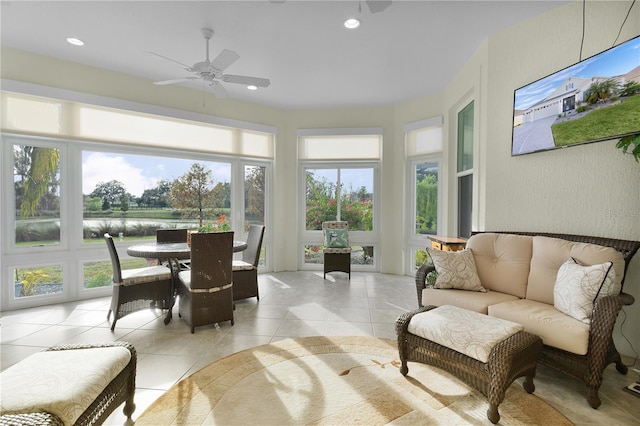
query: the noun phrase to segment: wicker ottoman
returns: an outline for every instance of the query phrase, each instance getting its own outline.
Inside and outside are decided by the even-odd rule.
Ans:
[[[125,342],[109,342],[111,343],[59,345],[32,355],[17,363],[2,372],[2,396],[0,414],[0,426],[12,425],[101,425],[111,413],[125,401],[124,412],[129,420],[135,408],[134,399],[137,355],[134,346]]]
[[[451,306],[443,307],[431,313],[431,316],[416,316],[434,310],[436,306],[428,306],[406,313],[398,318],[396,328],[401,366],[400,372],[406,376],[408,372],[407,362],[412,361],[432,365],[450,373],[481,392],[487,397],[489,404],[486,417],[494,424],[501,418],[497,408],[504,399],[506,390],[516,378],[525,377],[523,387],[529,394],[535,390],[533,379],[535,375],[537,362],[542,350],[542,341],[538,336],[519,330],[513,323]],[[421,324],[420,335],[426,330],[428,335],[438,335],[439,329],[446,322],[446,338],[453,336],[454,342],[441,344],[409,331],[416,331],[417,324]],[[492,344],[489,337],[479,345],[469,344],[469,340],[476,340],[490,329],[494,335]],[[473,321],[456,322],[458,314],[471,317]],[[444,315],[439,320],[433,315]]]

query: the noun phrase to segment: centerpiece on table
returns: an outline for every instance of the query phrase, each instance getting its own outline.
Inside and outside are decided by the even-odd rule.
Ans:
[[[192,230],[188,231],[187,238],[187,242],[190,247],[191,240],[191,233],[201,233],[222,232],[226,232],[231,230],[230,224],[226,220],[226,215],[222,214],[215,222],[202,222],[197,230]]]

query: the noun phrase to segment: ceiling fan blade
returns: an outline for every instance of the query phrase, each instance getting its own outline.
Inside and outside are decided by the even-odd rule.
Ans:
[[[208,83],[212,90],[215,96],[219,99],[226,98],[228,95],[228,93],[224,87],[217,81],[211,81]]]
[[[189,71],[191,71],[191,67],[187,65],[167,57],[158,54],[153,52],[143,52],[146,54],[158,57],[159,58],[167,61],[172,62],[178,65]]]
[[[254,85],[260,87],[268,87],[270,84],[270,80],[265,78],[252,77],[248,76],[235,75],[225,74],[220,78],[225,82],[242,84],[247,85]]]
[[[187,78],[174,79],[170,80],[160,81],[154,82],[154,84],[159,85],[168,85],[193,80],[197,80],[200,78],[198,77],[185,77]]]
[[[392,1],[390,0],[366,0],[366,2],[371,13],[374,14],[378,12],[381,12],[385,10],[391,5]]]
[[[235,52],[227,49],[225,49],[211,62],[211,66],[218,70],[222,71],[239,59],[240,56]]]

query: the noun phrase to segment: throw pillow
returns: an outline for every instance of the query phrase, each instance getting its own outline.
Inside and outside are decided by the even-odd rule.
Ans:
[[[439,250],[427,247],[427,250],[432,260],[436,270],[437,276],[434,288],[439,289],[459,289],[473,291],[486,292],[486,290],[482,285],[478,276],[475,261],[471,249],[466,249],[455,252]]]
[[[325,242],[324,246],[327,248],[348,248],[348,229],[325,229]]]
[[[581,265],[571,257],[559,268],[554,289],[554,308],[586,324],[590,324],[594,304],[597,298],[611,295],[614,289],[615,275],[612,262],[588,266]]]

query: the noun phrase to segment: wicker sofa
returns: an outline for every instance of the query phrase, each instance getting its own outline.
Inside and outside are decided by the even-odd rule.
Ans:
[[[598,392],[605,367],[614,362],[619,373],[626,374],[627,369],[614,345],[612,334],[617,317],[623,306],[634,304],[634,297],[621,291],[624,277],[631,259],[640,247],[640,242],[585,236],[528,232],[477,232],[468,240],[466,256],[471,252],[479,280],[484,291],[472,291],[457,288],[441,289],[442,283],[431,286],[427,285],[427,276],[437,268],[430,264],[422,265],[416,273],[417,298],[419,307],[430,305],[452,305],[523,324],[525,330],[542,338],[544,345],[540,362],[584,382],[589,390],[587,400],[594,409],[601,404]],[[589,320],[579,320],[557,309],[554,305],[554,289],[558,272],[571,259],[582,265],[595,265],[610,261],[615,274],[611,295],[595,298]]]

